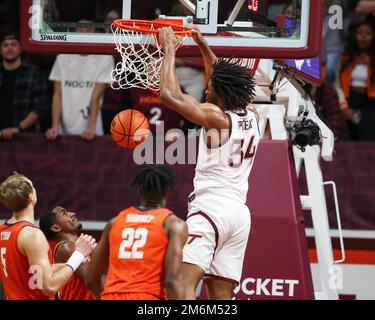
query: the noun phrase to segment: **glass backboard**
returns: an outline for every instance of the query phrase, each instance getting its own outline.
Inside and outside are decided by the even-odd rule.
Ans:
[[[320,52],[322,37],[323,0],[293,0],[289,1],[271,0],[120,0],[23,0],[22,5],[21,16],[22,26],[22,39],[24,47],[30,51],[61,53],[94,53],[111,54],[115,53],[113,36],[111,32],[111,21],[116,18],[133,19],[177,18],[182,19],[185,25],[197,25],[205,35],[208,42],[218,56],[258,57],[263,58],[309,58],[318,56]],[[189,37],[177,53],[182,56],[199,56],[199,50]],[[289,27],[280,27],[277,22],[281,16],[287,16],[292,20]]]
[[[289,71],[289,73],[305,82],[320,85],[321,83],[321,58],[320,56],[316,58],[306,59],[289,59],[279,60],[278,62],[283,65],[286,66]],[[290,18],[283,16],[279,16],[277,22],[280,27],[290,28],[292,21]],[[297,28],[301,28],[299,24],[297,24]]]

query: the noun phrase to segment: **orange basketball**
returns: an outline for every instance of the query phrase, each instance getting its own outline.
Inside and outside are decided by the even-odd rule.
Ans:
[[[130,109],[122,111],[115,116],[112,121],[111,126],[111,134],[113,139],[115,143],[121,147],[133,149],[138,145],[142,143],[146,140],[149,133],[149,124],[147,119],[140,111]]]

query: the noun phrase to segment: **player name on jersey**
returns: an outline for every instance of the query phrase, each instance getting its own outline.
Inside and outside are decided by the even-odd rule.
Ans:
[[[150,215],[146,215],[132,214],[128,214],[126,217],[126,222],[137,222],[150,223],[155,217],[156,216]]]
[[[242,120],[238,121],[238,126],[240,130],[247,131],[252,129],[253,127],[253,119],[249,119],[251,120]]]

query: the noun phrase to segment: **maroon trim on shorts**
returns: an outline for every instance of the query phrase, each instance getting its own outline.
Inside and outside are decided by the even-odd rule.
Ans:
[[[214,230],[215,234],[215,245],[213,257],[215,256],[215,253],[218,246],[219,236],[218,228],[217,227],[213,220],[206,214],[202,212],[197,212],[193,213],[186,218],[188,219],[194,216],[199,215],[203,216],[211,225]]]
[[[209,274],[205,274],[205,278],[213,278],[224,281],[230,282],[236,285],[237,287],[239,284],[239,282],[235,280],[228,278],[215,275]]]

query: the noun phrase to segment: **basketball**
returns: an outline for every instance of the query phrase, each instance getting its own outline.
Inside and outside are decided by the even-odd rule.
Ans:
[[[122,111],[115,116],[112,121],[110,129],[113,141],[120,147],[125,148],[133,149],[137,146],[142,143],[147,139],[149,132],[149,124],[147,119],[140,111],[130,109]]]

